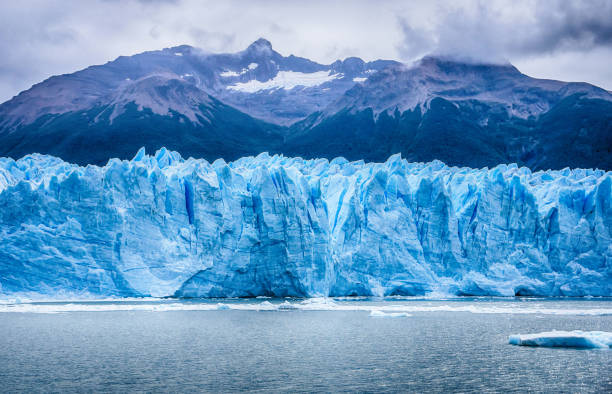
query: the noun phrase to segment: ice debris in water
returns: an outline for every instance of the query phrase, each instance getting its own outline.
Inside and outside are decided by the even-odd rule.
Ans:
[[[238,311],[341,311],[366,312],[374,317],[398,317],[415,313],[463,313],[486,314],[516,314],[578,316],[612,316],[612,309],[582,305],[573,307],[554,305],[544,308],[535,301],[528,302],[490,301],[479,300],[471,305],[461,302],[455,304],[425,303],[411,301],[399,302],[380,302],[345,300],[336,302],[324,299],[284,301],[272,301],[233,300],[223,303],[203,301],[199,302],[186,302],[170,301],[150,298],[146,299],[137,299],[127,298],[123,300],[112,299],[92,301],[30,301],[17,303],[10,300],[0,302],[0,313],[53,313],[76,312],[127,311],[221,311],[225,310]]]
[[[278,304],[278,309],[281,310],[298,310],[299,308],[299,307],[287,301],[286,301],[279,305]]]
[[[151,156],[140,150],[131,162],[112,159],[105,166],[80,167],[50,156],[35,154],[16,160],[0,157],[0,294],[10,299],[23,294],[65,294],[128,297],[246,297],[409,296],[431,294],[477,295],[612,296],[612,173],[587,169],[534,172],[511,164],[482,169],[448,167],[440,162],[410,163],[395,154],[384,163],[350,162],[342,158],[308,160],[263,154],[230,162],[186,159],[164,147]]]
[[[573,331],[555,331],[532,334],[521,334],[509,336],[509,343],[514,345],[525,346],[554,347],[589,348],[612,348],[612,332],[594,331],[582,331],[577,330]]]
[[[407,317],[411,316],[410,314],[402,312],[391,313],[387,313],[379,310],[372,310],[369,316],[372,317],[394,318],[403,317]]]

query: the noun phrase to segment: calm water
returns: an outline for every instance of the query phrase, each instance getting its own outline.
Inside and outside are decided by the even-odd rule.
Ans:
[[[49,304],[35,310],[11,305],[0,308],[0,391],[51,392],[99,391],[106,392],[270,391],[377,392],[383,391],[440,392],[526,391],[543,392],[612,392],[612,350],[583,350],[516,347],[508,344],[508,335],[553,330],[595,330],[612,331],[612,301],[506,301],[477,299],[473,300],[413,301],[339,301],[318,310],[255,310],[263,302],[276,306],[285,300],[225,301],[226,305],[244,310],[204,310],[209,306],[217,307],[217,302],[188,302],[168,301],[123,303]],[[412,316],[400,318],[374,318],[364,309],[381,307],[406,308]],[[173,307],[154,311],[160,304]],[[290,300],[293,305],[303,305],[300,300]],[[48,314],[59,309],[72,311]],[[128,310],[112,310],[117,305]]]

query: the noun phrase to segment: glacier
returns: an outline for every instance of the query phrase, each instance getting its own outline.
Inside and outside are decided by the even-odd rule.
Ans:
[[[596,348],[607,349],[612,348],[612,332],[594,331],[585,331],[576,330],[572,331],[555,331],[532,334],[518,334],[509,336],[509,344],[521,346],[548,347],[561,347],[584,348]]]
[[[162,147],[151,157],[142,148],[131,161],[112,159],[104,166],[79,166],[51,156],[32,154],[18,160],[0,158],[0,295],[7,296],[24,295],[86,297],[238,297],[419,296],[432,294],[490,296],[612,296],[612,173],[601,170],[573,169],[535,172],[512,164],[480,169],[450,167],[441,162],[411,163],[394,154],[385,163],[350,162],[342,158],[306,160],[264,153],[230,162],[185,158]]]

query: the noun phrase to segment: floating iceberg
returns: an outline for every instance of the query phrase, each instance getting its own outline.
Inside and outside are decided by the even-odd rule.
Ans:
[[[555,331],[532,334],[518,335],[511,335],[509,338],[509,343],[514,345],[525,346],[555,347],[590,348],[612,348],[612,332],[592,331],[577,331]]]
[[[503,164],[492,169],[451,168],[440,162],[410,163],[395,154],[384,163],[349,162],[341,158],[309,160],[264,154],[231,162],[188,159],[162,148],[153,157],[140,150],[132,161],[110,160],[105,167],[80,167],[49,156],[35,154],[16,160],[0,158],[0,293],[7,297],[63,294],[66,298],[167,296],[188,297],[287,296],[312,297],[343,296],[379,296],[439,294],[474,295],[612,296],[612,173],[584,169],[538,172]]]

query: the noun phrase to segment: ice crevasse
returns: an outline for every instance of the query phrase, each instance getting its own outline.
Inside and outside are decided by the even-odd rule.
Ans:
[[[492,169],[455,168],[439,162],[410,163],[395,154],[384,163],[349,162],[341,158],[308,160],[263,154],[231,162],[188,159],[162,148],[152,157],[141,149],[131,161],[110,160],[105,167],[80,167],[50,156],[34,154],[18,160],[0,158],[0,294],[58,294],[118,296],[177,296],[181,297],[407,295],[441,294],[480,295],[612,296],[612,172],[582,169],[536,172],[513,165],[500,165]]]

